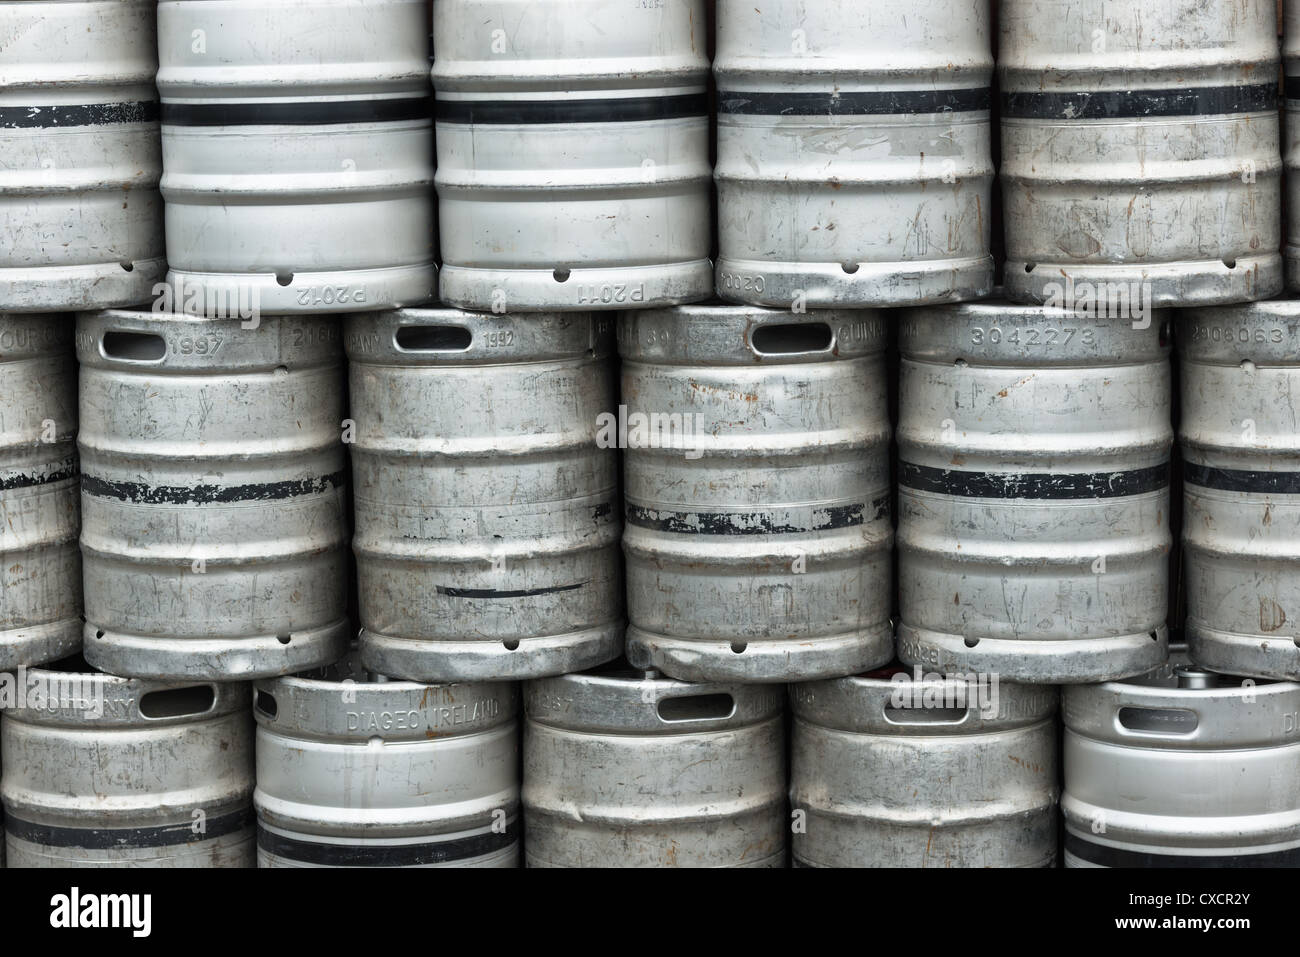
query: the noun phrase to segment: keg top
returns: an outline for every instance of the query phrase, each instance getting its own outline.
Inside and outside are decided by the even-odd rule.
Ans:
[[[77,357],[82,366],[145,373],[158,369],[173,374],[195,374],[279,372],[342,364],[341,335],[336,317],[319,315],[265,316],[245,321],[238,318],[212,318],[184,313],[154,312],[147,309],[113,309],[78,314],[76,329]]]
[[[972,675],[946,678],[937,674],[926,674],[896,666],[857,676],[790,685],[790,696],[795,717],[810,724],[852,733],[908,737],[955,736],[985,734],[1028,726],[1052,718],[1058,710],[1059,692],[1055,687],[1027,685],[1001,681],[996,675]]]
[[[432,366],[493,365],[568,359],[582,356],[605,357],[614,355],[614,321],[610,316],[592,313],[564,313],[494,314],[431,306],[345,315],[343,321],[346,352],[351,362],[390,365]]]
[[[17,361],[49,355],[71,354],[75,324],[72,313],[56,314],[25,314],[0,312],[0,362]]]
[[[78,656],[37,668],[29,668],[18,674],[0,674],[0,702],[4,719],[46,726],[78,728],[143,728],[194,723],[249,710],[252,687],[246,682],[167,682],[119,677],[95,671]]]
[[[889,327],[882,310],[820,310],[804,313],[726,304],[699,304],[627,313],[619,318],[618,347],[622,358],[651,363],[682,365],[770,365],[823,362],[856,358],[882,352],[888,344]]]
[[[1146,328],[1135,329],[1131,318],[1089,318],[1076,295],[1073,309],[1014,304],[1000,298],[959,304],[901,310],[899,322],[899,349],[906,358],[919,361],[944,362],[960,361],[983,366],[1009,365],[1082,366],[1141,364],[1165,360],[1169,353],[1170,310],[1153,309],[1142,314]]]
[[[1212,672],[1192,664],[1185,645],[1170,645],[1170,661],[1143,676],[1103,684],[1068,686],[1063,691],[1063,717],[1068,730],[1086,737],[1128,747],[1176,750],[1246,749],[1283,746],[1297,743],[1296,713],[1300,713],[1300,683],[1249,679]]]
[[[784,706],[784,686],[681,682],[650,671],[639,671],[620,661],[589,671],[527,682],[524,687],[525,710],[531,722],[578,732],[634,735],[669,735],[719,732],[756,724],[780,715]]]
[[[284,677],[255,681],[254,710],[257,723],[268,731],[298,737],[365,742],[375,739],[428,741],[472,734],[513,723],[518,715],[514,685],[507,682],[477,682],[434,685],[388,679],[365,671],[355,651],[334,665]]]
[[[1187,360],[1198,363],[1232,365],[1247,361],[1269,366],[1300,366],[1300,299],[1286,299],[1213,308],[1180,309],[1176,326],[1176,339],[1180,354]]]

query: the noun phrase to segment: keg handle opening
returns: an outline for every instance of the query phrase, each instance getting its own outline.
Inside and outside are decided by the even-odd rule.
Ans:
[[[469,327],[441,324],[437,325],[404,325],[394,331],[394,348],[401,352],[463,352],[469,350],[473,343],[473,335]]]
[[[143,718],[150,719],[174,718],[201,715],[206,713],[214,707],[217,695],[215,686],[208,684],[148,692],[141,696],[138,707],[139,712]]]
[[[1116,729],[1120,734],[1184,738],[1194,734],[1199,725],[1199,715],[1194,711],[1186,709],[1123,706],[1116,709]]]
[[[750,334],[750,342],[753,352],[759,357],[794,355],[830,352],[835,345],[834,334],[829,324],[822,322],[808,323],[774,323],[755,327]]]
[[[725,720],[731,718],[735,713],[736,708],[734,699],[731,694],[719,693],[715,694],[678,696],[661,698],[657,703],[656,708],[659,719],[667,723]]]
[[[891,704],[885,704],[882,709],[882,716],[887,723],[901,726],[960,725],[966,722],[973,709],[969,708],[897,707]]]
[[[258,688],[255,693],[254,706],[257,711],[270,720],[275,720],[278,716],[278,703],[275,697],[270,693]]]
[[[166,343],[163,337],[157,334],[128,331],[109,330],[104,332],[100,341],[101,356],[106,359],[128,362],[154,362],[163,360],[166,355]]]

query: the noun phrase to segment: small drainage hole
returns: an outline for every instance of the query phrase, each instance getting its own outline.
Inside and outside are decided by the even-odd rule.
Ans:
[[[851,275],[857,273],[859,270],[859,264],[854,262],[846,262],[842,264],[842,268],[845,273]]]
[[[518,649],[520,645],[519,639],[507,639],[502,642],[505,648],[510,651],[514,651]]]
[[[571,274],[571,270],[564,268],[556,268],[553,272],[553,277],[556,282],[563,283],[569,279]]]
[[[277,284],[283,287],[286,287],[292,284],[294,280],[294,274],[291,272],[277,272],[275,276]]]
[[[1036,267],[1036,263],[1026,263],[1024,269],[1027,274],[1032,273]]]
[[[730,646],[732,653],[741,654],[745,652],[747,648],[747,642],[732,642]]]
[[[971,637],[964,638],[964,643],[967,648],[975,648],[979,644],[980,640],[979,638]]]
[[[291,635],[287,634],[278,634],[275,639],[280,643],[284,645],[288,645],[291,641]]]
[[[129,261],[124,261],[119,264],[123,270],[128,273],[133,272],[134,268],[134,264]]]
[[[1230,270],[1236,269],[1237,264],[1236,259],[1224,259],[1223,262],[1224,266]]]

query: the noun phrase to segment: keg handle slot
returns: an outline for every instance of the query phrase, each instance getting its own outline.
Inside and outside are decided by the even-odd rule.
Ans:
[[[834,335],[829,324],[822,322],[808,323],[775,323],[758,326],[752,330],[750,336],[751,348],[759,357],[816,353],[830,351],[834,345]]]
[[[256,710],[266,717],[272,720],[276,719],[278,715],[278,703],[275,697],[270,693],[260,689],[256,689],[255,694],[254,705]]]
[[[107,359],[130,362],[153,362],[162,360],[166,355],[166,342],[162,336],[150,333],[111,330],[104,332],[100,342],[102,356]]]
[[[731,694],[720,693],[716,694],[678,696],[661,698],[657,704],[656,710],[661,721],[672,723],[674,722],[724,720],[733,716],[735,712],[735,701]]]
[[[138,707],[141,716],[148,719],[172,718],[204,714],[212,709],[216,701],[216,689],[214,685],[206,684],[149,692],[141,696]]]
[[[469,327],[440,324],[438,325],[403,325],[394,332],[394,346],[399,352],[460,352],[467,351],[473,343],[473,335]]]
[[[1183,737],[1193,734],[1199,726],[1199,714],[1188,709],[1123,706],[1116,711],[1116,722],[1118,730],[1122,733]]]
[[[888,723],[898,725],[959,725],[965,722],[972,709],[968,708],[933,708],[919,707],[915,708],[899,707],[887,703],[882,710],[883,717]]]

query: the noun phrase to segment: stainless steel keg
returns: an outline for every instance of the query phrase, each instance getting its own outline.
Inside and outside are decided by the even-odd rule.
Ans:
[[[409,309],[350,317],[345,325],[351,377],[357,557],[364,661],[375,672],[419,681],[516,680],[581,670],[619,656],[623,647],[623,609],[618,545],[620,532],[617,453],[600,439],[601,416],[613,407],[613,333],[610,320],[588,315],[485,316],[452,309]]]
[[[158,3],[159,90],[161,95],[169,295],[177,302],[200,300],[207,318],[227,318],[253,311],[264,314],[350,312],[423,302],[436,294],[431,95],[428,78],[429,41],[425,0],[164,0]]]
[[[1148,313],[1141,323],[996,302],[907,311],[900,324],[899,529],[900,622],[897,645],[901,661],[937,672],[995,672],[1008,681],[1051,684],[1102,681],[1141,673],[1165,660],[1170,549],[1169,459],[1172,443],[1170,365],[1163,313]]]
[[[1203,667],[1230,674],[1300,680],[1300,438],[1295,427],[1300,406],[1300,303],[1286,301],[1183,312],[1178,325],[1182,390],[1181,444],[1184,463],[1184,564],[1187,640],[1192,658]]]
[[[1229,677],[1198,669],[1177,651],[1168,666],[1140,679],[1064,689],[1064,767],[1065,867],[1300,867],[1300,737],[1296,728],[1300,707],[1300,685]]]
[[[619,665],[531,682],[524,686],[525,713],[523,793],[526,862],[531,867],[784,867],[787,833],[783,715],[784,689],[730,684],[687,684]]]
[[[884,664],[892,658],[889,438],[884,351],[888,328],[878,312],[825,311],[799,315],[745,307],[692,306],[630,314],[622,319],[623,397],[619,425],[624,456],[629,657],[636,666],[653,667],[686,681],[784,682],[837,676]]]
[[[1060,696],[1056,688],[1005,683],[996,675],[943,676],[895,668],[872,674],[791,686],[793,722],[791,800],[794,816],[793,856],[796,866],[845,867],[1055,867],[1057,846],[1058,752],[1056,715]]]
[[[237,321],[122,310],[79,316],[76,349],[81,364],[79,445],[83,472],[81,542],[85,591],[87,661],[111,673],[162,678],[231,680],[289,673],[334,661],[346,650],[350,627],[346,614],[347,537],[343,356],[337,324],[323,317],[266,318],[255,329]]]
[[[1053,297],[1048,287],[1063,280],[1106,287],[1145,284],[1158,305],[1204,305],[1267,298],[1281,291],[1283,282],[1281,247],[1282,166],[1277,105],[1278,51],[1275,0],[1206,3],[1201,0],[1004,0],[1000,8],[999,70],[1002,95],[1002,179],[1007,257],[1004,280],[1007,294],[1018,301],[1047,302]]]
[[[433,21],[438,193],[443,261],[440,299],[458,307],[496,312],[625,309],[707,299],[712,288],[707,23],[704,0],[658,0],[628,3],[617,0],[434,0]]]
[[[94,673],[72,658],[49,668],[25,670],[15,706],[0,712],[0,748],[3,752],[3,774],[0,783],[9,867],[250,867],[254,864],[253,741],[249,685],[242,683],[179,685],[120,678]]]
[[[52,661],[78,651],[81,645],[81,567],[77,539],[80,524],[77,443],[77,368],[74,355],[72,316],[0,314],[0,516],[0,671]]]
[[[149,0],[26,0],[0,3],[0,232],[0,312],[51,312],[130,305],[148,300],[165,273],[162,201],[158,191],[161,166],[158,95],[153,83],[157,62],[154,3]]]
[[[500,683],[429,685],[390,680],[366,673],[354,656],[327,668],[298,675],[256,682],[254,711],[257,722],[257,766],[258,862],[260,867],[516,867],[519,859],[519,726],[514,685]]]
[[[993,289],[994,265],[990,250],[993,176],[990,110],[993,65],[989,5],[985,0],[822,0],[761,6],[739,0],[718,0],[715,72],[718,89],[717,170],[719,241],[716,289],[725,299],[757,305],[807,308],[915,305],[979,298]]]

